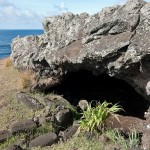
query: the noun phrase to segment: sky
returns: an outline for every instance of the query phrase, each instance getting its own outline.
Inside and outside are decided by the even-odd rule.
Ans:
[[[78,13],[79,14],[83,12],[86,12],[90,14],[93,14],[102,10],[102,8],[111,6],[125,3],[128,0],[0,0],[0,29],[42,29],[42,21],[44,17],[52,16],[54,15],[58,15],[67,12],[72,12],[76,14]],[[150,1],[150,0],[146,0],[149,1]]]

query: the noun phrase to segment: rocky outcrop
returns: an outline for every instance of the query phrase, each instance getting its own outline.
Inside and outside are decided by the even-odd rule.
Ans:
[[[115,6],[106,8],[94,15],[89,15],[85,13],[77,15],[70,13],[63,14],[59,16],[49,17],[45,18],[43,22],[44,34],[40,36],[27,36],[23,38],[17,38],[12,41],[12,53],[11,57],[15,67],[21,70],[30,69],[36,72],[37,77],[36,82],[33,86],[34,89],[46,90],[62,82],[68,73],[75,72],[81,70],[86,70],[90,71],[95,75],[99,75],[104,73],[126,81],[130,84],[142,95],[148,100],[150,100],[150,89],[149,85],[150,79],[150,44],[149,40],[150,34],[150,3],[147,3],[142,0],[129,0],[124,6]]]

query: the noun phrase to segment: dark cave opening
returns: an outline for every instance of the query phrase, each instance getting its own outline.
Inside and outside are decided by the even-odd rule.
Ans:
[[[120,112],[121,115],[137,117],[143,119],[144,119],[144,112],[146,112],[149,106],[149,102],[136,92],[133,87],[124,81],[113,77],[109,77],[108,75],[104,74],[97,76],[93,76],[92,72],[81,70],[83,71],[74,72],[70,73],[66,78],[61,84],[54,87],[48,91],[53,92],[61,95],[69,101],[74,105],[77,106],[79,100],[84,99],[88,100],[89,102],[93,101],[93,100],[102,102],[106,100],[106,101],[114,104],[117,103],[123,107],[124,111]]]

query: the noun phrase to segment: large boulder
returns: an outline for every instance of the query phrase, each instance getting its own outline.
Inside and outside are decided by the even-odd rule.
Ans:
[[[69,73],[81,70],[91,71],[95,75],[99,75],[104,73],[117,78],[124,80],[133,86],[137,92],[144,96],[148,100],[150,100],[150,92],[149,88],[150,76],[150,44],[149,40],[150,34],[150,3],[139,0],[128,0],[127,4],[120,6],[115,6],[103,9],[102,11],[92,15],[85,13],[79,15],[75,15],[71,13],[62,14],[62,15],[45,18],[43,22],[44,30],[44,34],[39,36],[27,36],[23,38],[17,38],[12,41],[12,52],[11,57],[15,67],[21,70],[30,69],[36,72],[37,77],[33,89],[46,90],[61,83]]]

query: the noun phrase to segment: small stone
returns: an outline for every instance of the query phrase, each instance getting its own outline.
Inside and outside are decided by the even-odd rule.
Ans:
[[[39,125],[42,125],[46,123],[46,117],[44,116],[40,116],[39,119]]]
[[[36,124],[39,122],[39,118],[38,117],[34,117],[33,120]]]
[[[13,135],[9,132],[11,131],[6,130],[2,130],[1,132],[0,130],[0,143],[4,142],[5,141],[10,137]]]
[[[26,120],[18,122],[15,123],[10,126],[11,133],[24,132],[30,131],[36,128],[37,128],[37,126],[35,122],[30,119],[29,119],[27,120]]]
[[[57,125],[61,127],[65,128],[72,124],[73,120],[72,114],[69,109],[63,109],[65,110],[60,110],[55,116],[55,120]]]
[[[79,127],[80,126],[74,125],[70,127],[63,132],[60,132],[59,136],[60,136],[63,141],[67,141],[66,140],[71,138],[74,134],[76,134],[77,131]]]
[[[40,103],[39,102],[38,100],[22,92],[18,92],[17,94],[16,92],[16,97],[18,101],[18,102],[22,102],[23,103],[28,107],[32,109],[39,110],[45,107],[44,106],[44,105]]]
[[[45,117],[48,117],[50,114],[50,110],[44,110],[42,114],[41,115]]]
[[[87,100],[80,100],[78,104],[78,107],[79,105],[80,109],[85,110],[87,110],[88,106],[88,104]]]
[[[55,143],[57,142],[57,135],[55,133],[51,132],[49,133],[47,133],[39,136],[33,140],[29,143],[29,148],[41,146],[42,147],[46,146],[50,146]]]
[[[65,109],[65,107],[63,106],[57,106],[56,110],[59,111]]]

